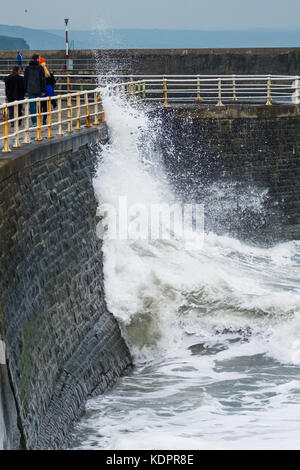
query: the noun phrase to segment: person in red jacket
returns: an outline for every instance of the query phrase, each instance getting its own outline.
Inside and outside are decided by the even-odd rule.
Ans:
[[[46,79],[46,89],[45,96],[48,97],[53,97],[54,95],[54,86],[56,82],[56,80],[52,72],[49,71],[46,64],[46,60],[42,57],[40,57],[39,60],[40,65],[43,67]],[[45,113],[47,113],[47,101],[42,101],[41,105],[42,109],[43,117],[43,122],[44,126],[46,124],[47,116]],[[56,107],[56,101],[52,99],[51,103],[54,108]]]
[[[19,66],[13,66],[12,73],[5,78],[5,88],[6,98],[8,103],[16,101],[19,101],[24,99],[25,92],[24,79],[20,74],[21,70]],[[9,118],[10,120],[14,118],[14,106],[9,106]],[[22,116],[22,104],[18,104],[18,117]],[[11,123],[11,127],[14,127],[14,123]],[[18,122],[21,123],[21,121]]]

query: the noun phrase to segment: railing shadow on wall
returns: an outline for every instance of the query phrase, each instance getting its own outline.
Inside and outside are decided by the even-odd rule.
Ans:
[[[55,131],[57,136],[71,135],[75,131],[80,131],[83,127],[90,128],[106,121],[102,98],[103,89],[108,95],[117,95],[129,100],[135,99],[151,103],[161,103],[164,108],[179,104],[213,104],[217,107],[222,107],[230,104],[243,103],[262,104],[268,106],[275,104],[299,104],[299,76],[254,75],[250,76],[239,75],[221,76],[202,75],[162,76],[135,76],[113,75],[109,76],[83,75],[64,75],[59,77],[60,94],[53,97],[44,97],[6,103],[0,106],[0,141],[3,145],[2,152],[7,153],[11,152],[12,148],[18,148],[23,144],[28,144],[34,139],[37,143],[45,139],[52,139]]]

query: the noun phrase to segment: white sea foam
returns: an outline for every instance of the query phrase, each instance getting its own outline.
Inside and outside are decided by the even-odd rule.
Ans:
[[[86,428],[86,439],[81,442],[81,447],[124,448],[299,448],[299,434],[300,388],[298,379],[300,360],[300,315],[299,242],[282,243],[270,248],[251,246],[233,238],[206,232],[203,246],[196,237],[184,247],[175,236],[170,240],[141,241],[123,240],[105,240],[103,248],[106,298],[109,308],[118,320],[137,367],[133,375],[123,379],[113,392],[89,403],[89,418],[81,423],[81,436]],[[152,122],[140,109],[113,98],[104,97],[111,142],[102,148],[101,161],[94,182],[95,192],[100,205],[104,203],[116,204],[119,196],[126,196],[131,203],[173,202],[176,198],[167,184],[163,169],[158,167],[159,157],[154,149],[157,122]],[[144,164],[145,160],[152,161],[153,167]]]

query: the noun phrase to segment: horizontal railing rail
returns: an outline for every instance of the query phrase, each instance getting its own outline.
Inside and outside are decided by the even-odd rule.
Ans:
[[[47,58],[47,63],[51,69],[56,70],[94,70],[95,66],[95,60],[88,58],[74,58],[69,59],[61,58],[62,59],[56,58]],[[0,71],[7,71],[11,69],[14,65],[18,65],[17,57],[13,58],[0,58]],[[30,58],[23,58],[22,62],[22,66],[26,67],[32,59]]]
[[[29,144],[33,138],[38,142],[44,139],[52,139],[54,131],[59,136],[79,131],[84,127],[96,126],[105,121],[105,114],[101,94],[101,90],[105,89],[108,95],[118,95],[133,102],[138,100],[155,104],[161,103],[164,108],[181,103],[186,104],[214,104],[218,107],[238,103],[258,103],[266,105],[291,103],[295,105],[299,104],[299,92],[300,84],[298,76],[267,75],[221,75],[148,76],[134,75],[75,75],[67,75],[67,79],[60,84],[67,86],[67,93],[59,92],[53,97],[44,97],[0,104],[0,141],[3,145],[2,152],[7,153],[11,151],[11,147],[17,148],[24,144]],[[65,79],[66,75],[61,75],[56,78]]]

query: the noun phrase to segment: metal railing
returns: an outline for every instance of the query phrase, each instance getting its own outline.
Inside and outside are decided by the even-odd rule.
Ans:
[[[70,70],[82,70],[93,71],[95,68],[95,61],[90,57],[86,58],[73,58],[70,63],[64,58],[47,58],[47,64],[51,70],[57,71]],[[18,65],[16,58],[0,58],[0,72],[7,72],[11,70],[13,66]],[[29,62],[33,59],[29,58],[23,58],[22,64],[23,68],[29,65]]]
[[[178,103],[189,104],[212,103],[218,107],[236,103],[259,103],[270,107],[274,103],[279,104],[288,103],[299,104],[299,91],[300,85],[298,76],[244,76],[240,75],[222,76],[210,76],[206,75],[190,76],[90,76],[94,81],[87,83],[93,90],[72,91],[76,86],[86,86],[86,82],[82,83],[77,81],[83,76],[72,75],[66,83],[69,93],[57,95],[53,97],[29,99],[4,104],[0,106],[0,141],[3,145],[2,152],[7,153],[11,151],[11,146],[17,148],[23,144],[29,144],[34,133],[34,140],[38,142],[44,139],[52,139],[54,131],[59,136],[81,130],[82,126],[87,127],[96,126],[105,121],[105,117],[99,84],[104,87],[109,95],[118,95],[129,100],[140,100],[144,102],[160,104],[165,108]],[[24,106],[24,117],[20,112]]]
[[[99,88],[92,91],[86,91],[51,97],[28,99],[5,104],[0,107],[0,111],[2,115],[0,122],[0,142],[3,142],[2,152],[5,153],[11,152],[11,147],[16,148],[21,147],[22,144],[30,144],[33,139],[38,142],[42,141],[45,138],[49,140],[54,137],[54,132],[58,136],[70,135],[75,131],[80,131],[82,127],[89,128],[93,126],[98,126],[101,122],[105,122],[105,115],[102,104],[102,100]],[[20,111],[24,107],[24,114]]]
[[[238,103],[259,103],[268,105],[288,103],[299,104],[299,93],[300,85],[299,76],[265,75],[224,75],[220,76],[216,75],[184,75],[178,76],[174,75],[154,76],[132,75],[134,76],[103,76],[99,77],[100,83],[104,84],[126,79],[133,83],[137,80],[142,80],[144,89],[143,99],[150,102],[162,102],[166,108],[169,104],[184,103],[215,103],[219,108],[225,104]]]
[[[56,83],[55,88],[56,92],[60,94],[86,90],[94,90],[99,84],[99,77],[94,74],[55,74]],[[4,99],[4,81],[8,74],[0,74],[0,85],[3,81],[3,93],[0,92],[0,98]]]
[[[28,99],[6,103],[0,106],[0,144],[3,143],[2,153],[7,153],[11,152],[13,148],[18,148],[25,144],[29,144],[33,141],[39,142],[45,139],[53,139],[55,134],[58,136],[71,135],[75,132],[79,131],[83,128],[89,128],[93,126],[97,126],[106,121],[101,94],[101,90],[99,87],[92,90],[79,91],[51,97],[45,97]],[[134,82],[134,89],[132,82],[126,83],[111,84],[107,88],[109,94],[114,94],[119,93],[123,90],[126,90],[126,96],[142,97],[142,80]]]
[[[55,87],[56,93],[62,94],[86,90],[92,90],[99,86],[104,86],[126,81],[130,82],[145,81],[146,93],[145,100],[150,101],[163,101],[165,89],[167,89],[168,101],[173,103],[180,102],[218,102],[220,106],[224,103],[245,102],[255,102],[278,103],[289,102],[298,103],[300,82],[298,76],[268,75],[148,75],[107,75],[85,74],[61,74],[55,75],[57,82]],[[5,76],[0,74],[0,80],[4,80]],[[0,100],[5,98],[0,92]]]

